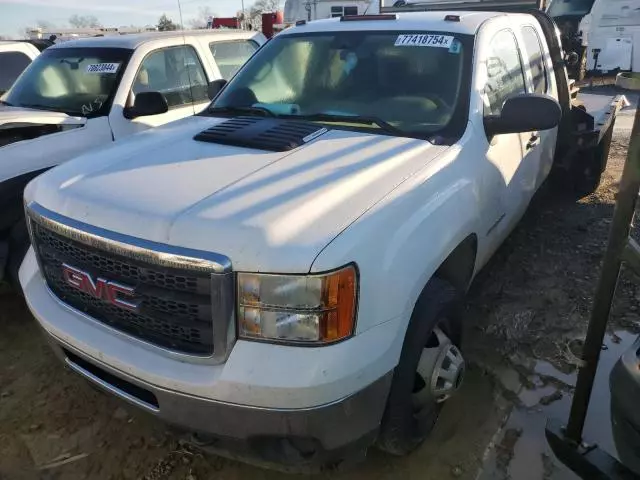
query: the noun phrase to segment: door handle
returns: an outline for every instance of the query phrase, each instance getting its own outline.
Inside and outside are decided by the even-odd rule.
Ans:
[[[532,149],[539,144],[540,136],[537,134],[532,134],[527,144],[526,145],[526,149],[528,150]]]

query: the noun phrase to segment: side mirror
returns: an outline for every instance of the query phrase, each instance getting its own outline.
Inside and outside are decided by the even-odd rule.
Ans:
[[[155,115],[165,113],[168,111],[168,106],[166,98],[159,92],[141,92],[137,94],[136,93],[133,107],[128,107],[124,109],[124,116],[129,119],[145,116]]]
[[[208,96],[210,100],[213,100],[220,92],[226,85],[228,81],[224,79],[219,79],[209,82],[208,87]]]
[[[486,132],[489,137],[500,134],[517,133],[551,129],[559,125],[562,114],[562,110],[558,102],[550,96],[539,94],[520,94],[506,99],[500,115],[486,116],[484,123]]]

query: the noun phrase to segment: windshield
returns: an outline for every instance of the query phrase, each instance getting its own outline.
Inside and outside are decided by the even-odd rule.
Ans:
[[[553,0],[548,9],[549,15],[553,17],[568,16],[583,16],[589,13],[595,0]]]
[[[276,37],[254,56],[215,100],[209,110],[210,114],[232,112],[234,108],[261,114],[309,119],[333,124],[339,128],[377,129],[379,133],[424,137],[465,129],[468,102],[470,58],[473,44],[472,36],[430,32],[395,32],[352,31],[284,35]]]
[[[18,79],[4,99],[4,103],[13,106],[61,112],[76,116],[94,117],[108,114],[114,94],[132,51],[127,49],[105,48],[62,48],[47,50],[40,54]]]

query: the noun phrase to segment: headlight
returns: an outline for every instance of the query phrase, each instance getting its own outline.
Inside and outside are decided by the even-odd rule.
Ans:
[[[355,266],[347,266],[337,271],[319,275],[285,275],[238,273],[238,323],[239,337],[247,339],[257,339],[296,343],[321,344],[334,342],[352,335],[355,323],[357,292],[357,278]]]

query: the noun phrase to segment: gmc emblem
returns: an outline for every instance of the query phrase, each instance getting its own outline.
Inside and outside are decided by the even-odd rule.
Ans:
[[[134,288],[101,278],[98,278],[94,281],[89,274],[67,264],[62,264],[62,270],[63,278],[68,285],[86,294],[114,305],[132,311],[137,311],[139,306],[139,301],[128,301],[122,297],[134,297],[135,292]]]

